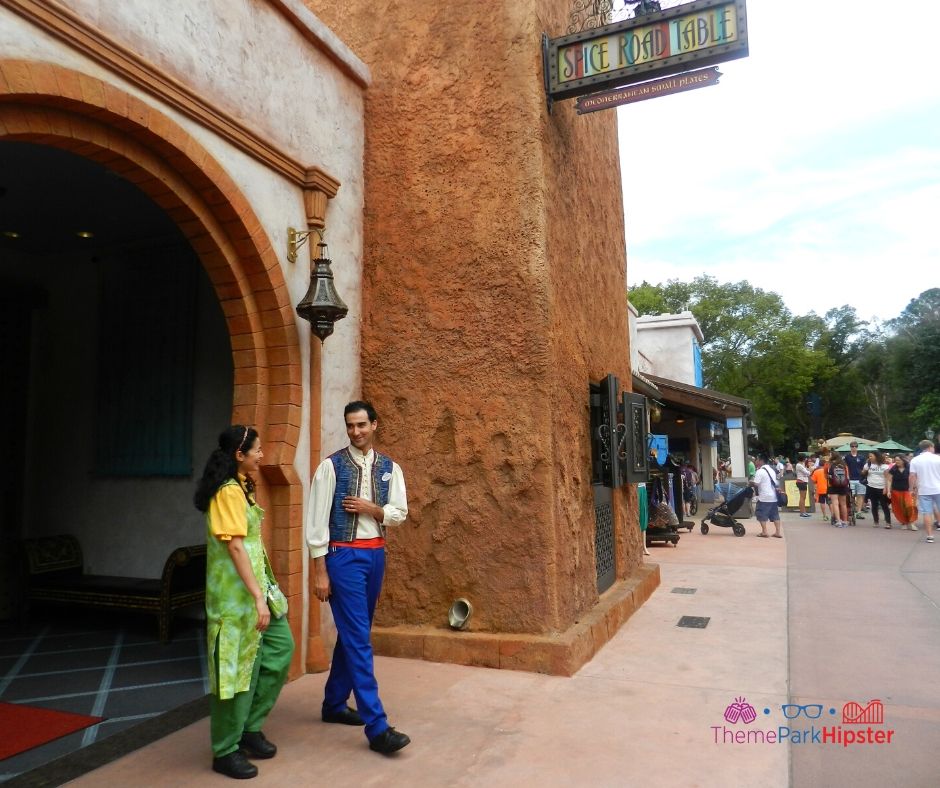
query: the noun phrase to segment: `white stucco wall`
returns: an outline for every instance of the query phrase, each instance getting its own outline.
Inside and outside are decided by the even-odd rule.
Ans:
[[[640,350],[637,340],[637,326],[638,312],[634,306],[628,300],[628,323],[630,350],[630,361],[632,370],[640,370]]]
[[[654,375],[690,385],[696,385],[695,367],[693,349],[693,340],[703,343],[702,332],[697,322],[689,311],[673,315],[659,315],[643,316],[636,319],[636,346],[638,355],[648,358],[653,367],[649,372]]]
[[[357,148],[356,128],[362,125],[360,90],[340,71],[332,58],[322,49],[310,44],[273,4],[259,0],[57,0],[61,4],[156,67],[210,100],[218,107],[304,163],[318,165],[331,172],[344,166],[342,160]],[[332,35],[299,0],[280,0],[298,21],[319,38]],[[368,69],[333,35],[331,53],[368,80]]]

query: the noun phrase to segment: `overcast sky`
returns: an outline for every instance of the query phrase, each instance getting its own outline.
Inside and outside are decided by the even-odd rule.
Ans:
[[[851,303],[863,319],[896,317],[912,298],[930,287],[940,287],[940,81],[932,39],[940,28],[940,1],[918,0],[897,4],[867,0],[821,0],[807,3],[747,0],[750,57],[720,65],[721,84],[618,108],[630,285],[689,279],[706,272],[724,282],[746,280],[763,289],[778,292],[793,312],[824,314],[828,308]]]

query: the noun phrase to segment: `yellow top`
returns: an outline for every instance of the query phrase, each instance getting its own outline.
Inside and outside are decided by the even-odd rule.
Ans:
[[[211,500],[209,508],[209,521],[212,534],[220,540],[229,542],[233,536],[246,537],[248,532],[248,525],[246,505],[246,497],[243,485],[246,479],[244,475],[238,474],[239,485],[229,485],[221,487]]]

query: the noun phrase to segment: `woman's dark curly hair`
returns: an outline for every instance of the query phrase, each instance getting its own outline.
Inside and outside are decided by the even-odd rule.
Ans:
[[[224,482],[228,479],[237,477],[238,462],[235,457],[237,451],[247,452],[253,445],[259,434],[252,428],[241,425],[231,425],[219,435],[217,448],[212,452],[207,461],[193,499],[197,509],[204,512],[208,511],[210,501]]]

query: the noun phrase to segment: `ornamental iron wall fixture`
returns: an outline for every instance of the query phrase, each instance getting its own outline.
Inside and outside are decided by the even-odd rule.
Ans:
[[[602,26],[610,23],[613,10],[613,0],[575,0],[569,19],[569,25],[566,31],[569,35],[586,30]]]
[[[647,482],[649,477],[649,405],[646,396],[629,392],[619,393],[619,379],[611,373],[598,383],[590,385],[590,406],[592,449],[592,484],[613,488],[630,483]]]
[[[596,456],[599,461],[599,481],[604,487],[614,488],[622,485],[621,466],[626,458],[623,442],[625,430],[624,425],[618,422],[618,400],[619,380],[615,375],[608,374],[599,385],[592,403],[595,408],[595,415],[592,421]]]
[[[621,405],[621,414],[625,428],[625,455],[622,468],[626,483],[645,482],[649,480],[648,419],[648,400],[642,395],[623,391]]]
[[[297,306],[296,311],[300,317],[310,322],[312,333],[320,339],[321,343],[333,333],[335,322],[347,316],[348,308],[336,290],[331,269],[331,260],[327,257],[328,251],[327,245],[322,240],[322,231],[316,230],[320,235],[321,240],[317,245],[319,257],[311,260],[311,280],[307,293]]]
[[[612,0],[575,0],[569,19],[568,35],[598,27],[611,23],[614,13],[631,9],[633,17],[654,13],[662,10],[662,3],[655,0],[625,0],[618,8]]]

